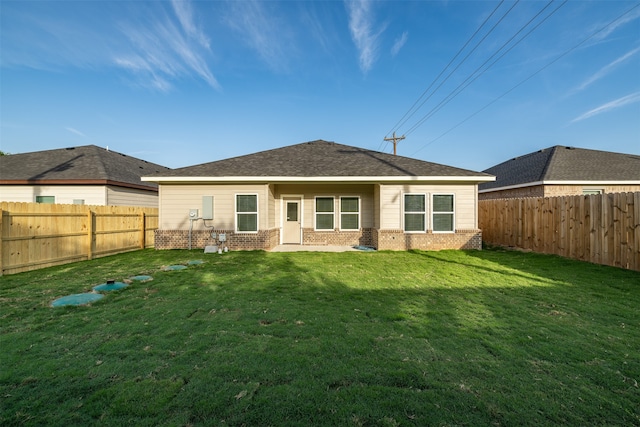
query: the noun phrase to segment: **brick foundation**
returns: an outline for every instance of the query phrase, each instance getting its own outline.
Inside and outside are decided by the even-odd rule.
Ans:
[[[191,245],[192,249],[203,249],[207,245],[219,244],[211,238],[211,232],[226,234],[226,242],[222,243],[221,246],[226,246],[231,250],[255,250],[259,249],[268,250],[279,244],[279,229],[271,229],[257,232],[259,233],[238,233],[228,230],[193,230],[191,236]],[[155,249],[185,249],[189,247],[189,230],[155,230]]]
[[[318,245],[351,246],[361,245],[364,246],[372,246],[372,228],[366,228],[356,231],[342,231],[338,230],[328,231],[317,231],[312,228],[303,228],[303,245]]]
[[[480,230],[458,230],[454,233],[406,233],[402,230],[373,230],[372,245],[379,250],[409,250],[413,249],[432,250],[455,249],[481,249],[482,245],[482,234]]]
[[[303,233],[303,245],[353,246],[358,245],[371,246],[379,250],[407,250],[414,249],[431,250],[454,249],[481,249],[482,241],[482,235],[480,230],[459,230],[454,233],[406,233],[402,230],[379,230],[368,228],[357,231],[339,231],[327,232],[304,228]],[[280,236],[280,230],[276,228],[255,233],[238,233],[228,230],[193,230],[191,237],[191,249],[202,249],[207,245],[217,244],[211,237],[212,232],[226,234],[227,241],[221,245],[226,246],[231,250],[270,250],[279,244]],[[155,230],[155,249],[184,249],[189,247],[189,230]]]

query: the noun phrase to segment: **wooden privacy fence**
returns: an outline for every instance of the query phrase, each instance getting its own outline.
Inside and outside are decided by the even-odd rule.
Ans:
[[[485,200],[479,201],[479,223],[484,241],[490,244],[515,247],[543,253],[555,254],[566,257],[596,263],[640,271],[640,192],[634,193],[617,193],[594,195],[541,198],[506,199]]]
[[[98,257],[154,246],[154,234],[158,224],[158,208],[110,206],[63,205],[49,204],[0,202],[0,275],[17,273],[82,260],[88,260]]]

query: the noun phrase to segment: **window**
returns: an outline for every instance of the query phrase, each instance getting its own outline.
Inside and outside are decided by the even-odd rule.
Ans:
[[[82,205],[86,204],[85,203],[84,199],[73,199],[73,204]]]
[[[341,230],[358,230],[360,225],[359,224],[360,211],[359,210],[359,197],[340,197],[340,226]]]
[[[601,189],[588,188],[584,188],[583,191],[583,195],[596,195],[603,194],[603,190]]]
[[[316,219],[315,230],[334,230],[334,197],[317,197],[315,200],[315,212]]]
[[[258,232],[258,212],[257,195],[236,195],[236,231],[241,232]]]
[[[404,194],[404,230],[407,232],[424,232],[426,229],[426,198],[425,194]]]
[[[36,196],[36,203],[50,204],[54,204],[55,202],[55,196]]]
[[[432,223],[434,232],[454,232],[454,195],[450,194],[434,194],[433,197],[432,207],[433,215]]]

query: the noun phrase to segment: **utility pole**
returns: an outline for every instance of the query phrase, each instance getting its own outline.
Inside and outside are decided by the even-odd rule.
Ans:
[[[396,137],[396,135],[394,131],[393,133],[393,137],[391,138],[384,138],[385,141],[393,141],[393,144],[394,150],[393,154],[396,155],[396,147],[398,142],[406,138],[404,137],[406,136]]]

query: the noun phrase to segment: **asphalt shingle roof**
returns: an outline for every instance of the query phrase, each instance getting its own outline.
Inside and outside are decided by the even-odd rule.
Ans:
[[[154,175],[153,177],[323,177],[358,177],[369,176],[382,177],[425,176],[487,178],[487,174],[390,154],[319,140],[318,140],[213,162],[167,171]]]
[[[496,181],[479,184],[480,190],[520,185],[544,181],[608,181],[612,182],[633,181],[640,181],[640,156],[636,155],[577,148],[558,145],[521,156],[502,163],[483,171],[496,176]]]
[[[18,182],[26,184],[51,181],[66,181],[70,184],[91,181],[97,181],[115,183],[140,187],[157,188],[157,184],[140,181],[143,176],[167,171],[171,169],[162,166],[93,145],[82,146],[26,153],[0,156],[0,182],[7,184],[13,182]]]

